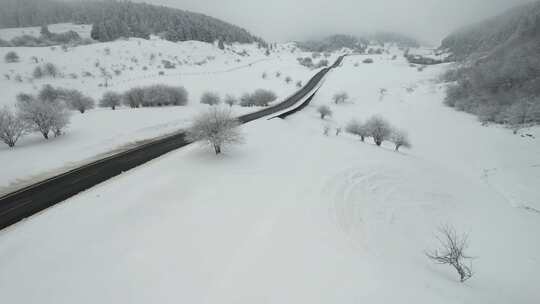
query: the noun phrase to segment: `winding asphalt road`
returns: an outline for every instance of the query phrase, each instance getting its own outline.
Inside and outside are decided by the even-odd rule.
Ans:
[[[167,153],[190,144],[186,139],[184,132],[179,132],[149,142],[125,151],[99,160],[69,171],[0,197],[0,230],[21,220],[69,198],[102,182]],[[331,69],[340,65],[345,56],[340,56],[333,65],[320,71],[301,89],[283,102],[259,111],[238,117],[242,124],[283,111],[278,117],[283,118],[294,113],[309,104],[316,92],[312,92]],[[285,112],[309,94],[312,94],[300,106]]]

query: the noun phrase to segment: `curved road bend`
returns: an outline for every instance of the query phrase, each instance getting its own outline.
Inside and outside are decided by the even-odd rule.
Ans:
[[[0,230],[21,220],[69,198],[102,182],[167,153],[190,144],[186,139],[184,132],[179,132],[160,138],[136,147],[82,166],[0,197]],[[286,109],[294,105],[313,90],[331,69],[339,66],[344,56],[340,56],[333,65],[320,71],[301,89],[283,102],[259,111],[238,117],[241,123],[246,123],[275,113]]]

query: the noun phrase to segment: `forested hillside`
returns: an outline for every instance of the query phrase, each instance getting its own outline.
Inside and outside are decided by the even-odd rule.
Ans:
[[[239,27],[205,15],[172,8],[125,1],[92,1],[67,3],[51,0],[0,0],[1,7],[0,14],[0,27],[24,27],[66,22],[93,24],[92,38],[101,41],[110,41],[122,37],[139,37],[146,38],[151,34],[161,34],[165,38],[172,41],[178,41],[195,40],[209,42],[217,40],[246,43],[257,42],[264,44],[263,40],[252,35],[247,31]]]
[[[297,45],[301,48],[308,51],[321,52],[330,52],[344,48],[348,48],[354,50],[363,50],[368,46],[369,41],[365,39],[361,39],[353,36],[347,35],[337,34],[339,35],[334,35],[318,40],[313,40],[302,42],[297,42]]]
[[[446,80],[456,82],[448,88],[446,101],[448,105],[467,112],[477,114],[481,120],[486,122],[509,123],[515,126],[540,122],[540,1],[515,8],[499,16],[463,29],[444,39],[441,48],[450,51],[461,64],[459,68],[446,74]]]

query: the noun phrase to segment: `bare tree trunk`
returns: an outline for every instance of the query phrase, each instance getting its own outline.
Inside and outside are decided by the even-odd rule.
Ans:
[[[217,155],[221,153],[221,147],[218,145],[214,145],[214,149],[216,154]]]
[[[49,139],[48,132],[42,132],[42,134],[45,139]]]

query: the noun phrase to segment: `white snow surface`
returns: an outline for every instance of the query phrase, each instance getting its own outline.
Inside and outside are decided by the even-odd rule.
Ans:
[[[498,126],[483,127],[474,117],[443,106],[444,87],[432,81],[448,66],[432,66],[420,72],[401,59],[391,60],[391,55],[372,56],[374,63],[355,66],[364,56],[347,56],[342,67],[332,71],[310,106],[285,120],[261,120],[242,126],[246,144],[229,148],[218,158],[205,146],[193,145],[171,153],[110,180],[7,229],[0,233],[0,295],[9,303],[444,303],[538,303],[540,280],[540,212],[540,203],[539,128],[522,130],[538,138],[522,137]],[[380,147],[345,134],[323,136],[323,126],[342,127],[352,118],[365,119],[373,114],[381,114],[393,124],[408,131],[414,147],[396,153],[389,142]],[[446,266],[434,265],[423,252],[436,246],[435,231],[442,224],[454,225],[459,232],[469,233],[468,254],[475,257],[473,263],[474,277],[460,284],[454,270]],[[342,105],[331,105],[331,95],[342,90],[349,92],[352,102]],[[331,119],[321,122],[315,109],[322,104],[329,104],[334,113]],[[381,98],[382,87],[388,92]]]

